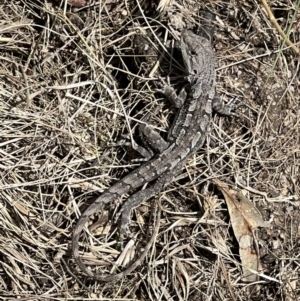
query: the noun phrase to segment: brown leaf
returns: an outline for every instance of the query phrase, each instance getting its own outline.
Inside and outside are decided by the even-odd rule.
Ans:
[[[241,260],[243,267],[243,280],[246,282],[253,282],[258,280],[257,275],[251,272],[250,270],[258,271],[260,267],[258,255],[255,251],[255,246],[254,242],[253,229],[260,227],[269,227],[269,223],[263,221],[259,212],[247,198],[241,193],[233,189],[229,189],[227,185],[217,180],[213,180],[217,185],[223,194],[227,204],[235,237],[239,244],[239,251]]]

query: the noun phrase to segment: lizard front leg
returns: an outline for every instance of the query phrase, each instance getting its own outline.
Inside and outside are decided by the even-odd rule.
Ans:
[[[177,94],[175,89],[168,84],[165,80],[160,77],[161,78],[159,78],[161,82],[162,88],[157,90],[159,92],[163,94],[164,94],[174,107],[180,109],[183,105],[187,97],[187,92],[186,94],[185,86],[181,89],[178,95]]]

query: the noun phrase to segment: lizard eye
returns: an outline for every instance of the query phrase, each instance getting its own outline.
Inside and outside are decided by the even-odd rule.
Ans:
[[[190,50],[190,55],[195,56],[196,54],[197,53],[193,50]]]

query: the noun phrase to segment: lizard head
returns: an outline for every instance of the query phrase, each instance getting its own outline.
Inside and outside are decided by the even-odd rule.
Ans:
[[[191,84],[191,90],[194,98],[198,98],[204,90],[209,91],[211,90],[211,87],[215,81],[215,62],[214,53],[211,44],[210,40],[203,37],[197,35],[190,31],[186,30],[182,32],[181,39],[181,49],[184,62],[187,69],[188,75],[187,79]]]
[[[183,57],[184,62],[186,66],[188,72],[191,77],[197,77],[198,73],[203,73],[205,67],[209,64],[215,65],[213,50],[211,46],[211,42],[207,39],[203,37],[199,36],[188,30],[182,31],[181,40],[181,49]]]

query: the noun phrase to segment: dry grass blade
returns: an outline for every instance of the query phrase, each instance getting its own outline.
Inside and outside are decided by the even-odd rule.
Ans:
[[[298,54],[299,54],[299,50],[296,45],[289,40],[288,35],[284,33],[277,21],[272,12],[266,0],[261,0],[262,3],[267,12],[270,19],[273,24],[278,31],[282,38],[284,38],[284,40],[288,46],[289,46]],[[296,12],[295,12],[296,14],[299,7],[299,3],[298,2]]]

